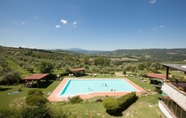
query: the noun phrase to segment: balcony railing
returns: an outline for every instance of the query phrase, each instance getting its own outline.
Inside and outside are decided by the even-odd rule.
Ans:
[[[176,87],[171,84],[172,83],[165,82],[162,86],[161,90],[165,93],[175,102],[186,111],[186,93],[185,92],[180,90]]]

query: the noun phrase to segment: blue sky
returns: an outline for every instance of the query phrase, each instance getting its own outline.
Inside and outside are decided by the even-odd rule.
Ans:
[[[0,45],[15,47],[23,47],[45,49],[57,49],[80,48],[92,50],[105,50],[128,49],[169,48],[186,48],[186,0],[0,0]]]

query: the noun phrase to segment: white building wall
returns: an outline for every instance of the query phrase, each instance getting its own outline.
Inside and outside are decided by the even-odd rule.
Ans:
[[[173,118],[173,117],[162,104],[159,100],[159,102],[158,105],[161,110],[165,115],[167,118]]]
[[[162,86],[161,90],[165,93],[174,101],[181,107],[186,111],[186,94],[182,93],[181,91],[176,89],[176,88],[173,87],[173,85],[168,85],[171,83],[164,83]]]

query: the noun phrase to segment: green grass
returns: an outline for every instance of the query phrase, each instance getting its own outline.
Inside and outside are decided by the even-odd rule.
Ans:
[[[121,116],[110,116],[110,115],[106,113],[105,109],[102,105],[102,103],[98,102],[90,102],[78,104],[69,104],[63,105],[65,104],[58,103],[52,106],[58,109],[60,108],[61,109],[66,112],[70,112],[76,116],[82,118],[86,118],[92,116],[94,117],[92,118],[101,118],[103,117],[108,118],[112,118],[116,117],[121,118],[142,118],[146,117],[155,118],[162,116],[162,118],[166,118],[162,112],[160,110],[157,105],[158,101],[158,99],[157,98],[161,96],[157,94],[155,95],[144,97],[140,97],[135,103],[130,106],[127,110],[123,111]]]
[[[126,110],[122,112],[122,116],[117,116],[119,118],[124,118],[122,117],[129,118],[142,118],[147,117],[156,118],[162,116],[162,118],[166,118],[165,117],[158,107],[158,98],[162,95],[158,94],[149,95],[147,96],[143,96],[138,98],[138,100],[127,109]],[[61,110],[66,112],[70,112],[75,116],[81,118],[85,118],[89,117],[100,118],[104,117],[107,118],[112,118],[117,117],[115,116],[110,116],[110,115],[106,113],[105,109],[100,102],[95,102],[95,98],[94,101],[90,102],[86,102],[79,104],[64,104],[64,102],[54,102],[51,104],[49,104],[50,107],[56,111],[60,111]],[[18,94],[7,94],[13,91],[17,91],[21,86],[22,85],[14,85],[12,86],[0,86],[0,108],[10,107],[14,108],[18,108],[23,106],[24,104],[24,100],[26,96],[28,91],[36,88],[27,88],[23,87],[21,92]],[[130,80],[142,87],[149,92],[154,90],[153,86],[147,83],[142,83],[140,79],[138,78],[131,78],[129,77]],[[51,93],[57,86],[61,81],[54,81],[54,82],[50,84],[47,88],[40,88],[44,93],[46,97],[49,97],[48,93]],[[93,78],[103,78],[105,77],[103,75],[99,74],[95,77]],[[109,76],[109,75],[104,78],[114,78],[112,77],[114,76]],[[86,79],[90,76],[85,76]]]
[[[7,62],[9,67],[12,68],[17,69],[15,70],[21,73],[21,77],[24,77],[29,75],[31,74],[27,71],[23,69],[16,63],[8,58],[7,57],[6,62]]]
[[[128,79],[135,83],[146,90],[147,91],[151,90],[151,91],[155,89],[155,87],[151,84],[149,84],[149,80],[150,79],[146,78],[143,77],[144,80],[146,80],[146,82],[142,82],[139,77],[137,78],[138,77],[132,78],[133,77],[128,77]]]
[[[4,86],[0,86],[0,108],[11,107],[19,107],[22,103],[23,105],[23,102],[29,90],[33,89],[37,89],[35,88],[30,88],[22,87],[22,91],[17,94],[9,94],[7,93],[18,91],[18,90],[22,85],[21,83],[20,85]],[[43,94],[47,97],[49,96],[48,93],[51,93],[57,86],[61,81],[54,81],[53,83],[46,88],[39,88],[45,93]]]

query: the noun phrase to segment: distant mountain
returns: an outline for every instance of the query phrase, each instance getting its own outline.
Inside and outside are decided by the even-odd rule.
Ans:
[[[84,54],[92,54],[90,55],[95,54],[106,52],[108,51],[95,50],[89,50],[78,48],[71,48],[69,49],[64,49],[71,52],[72,52]]]

